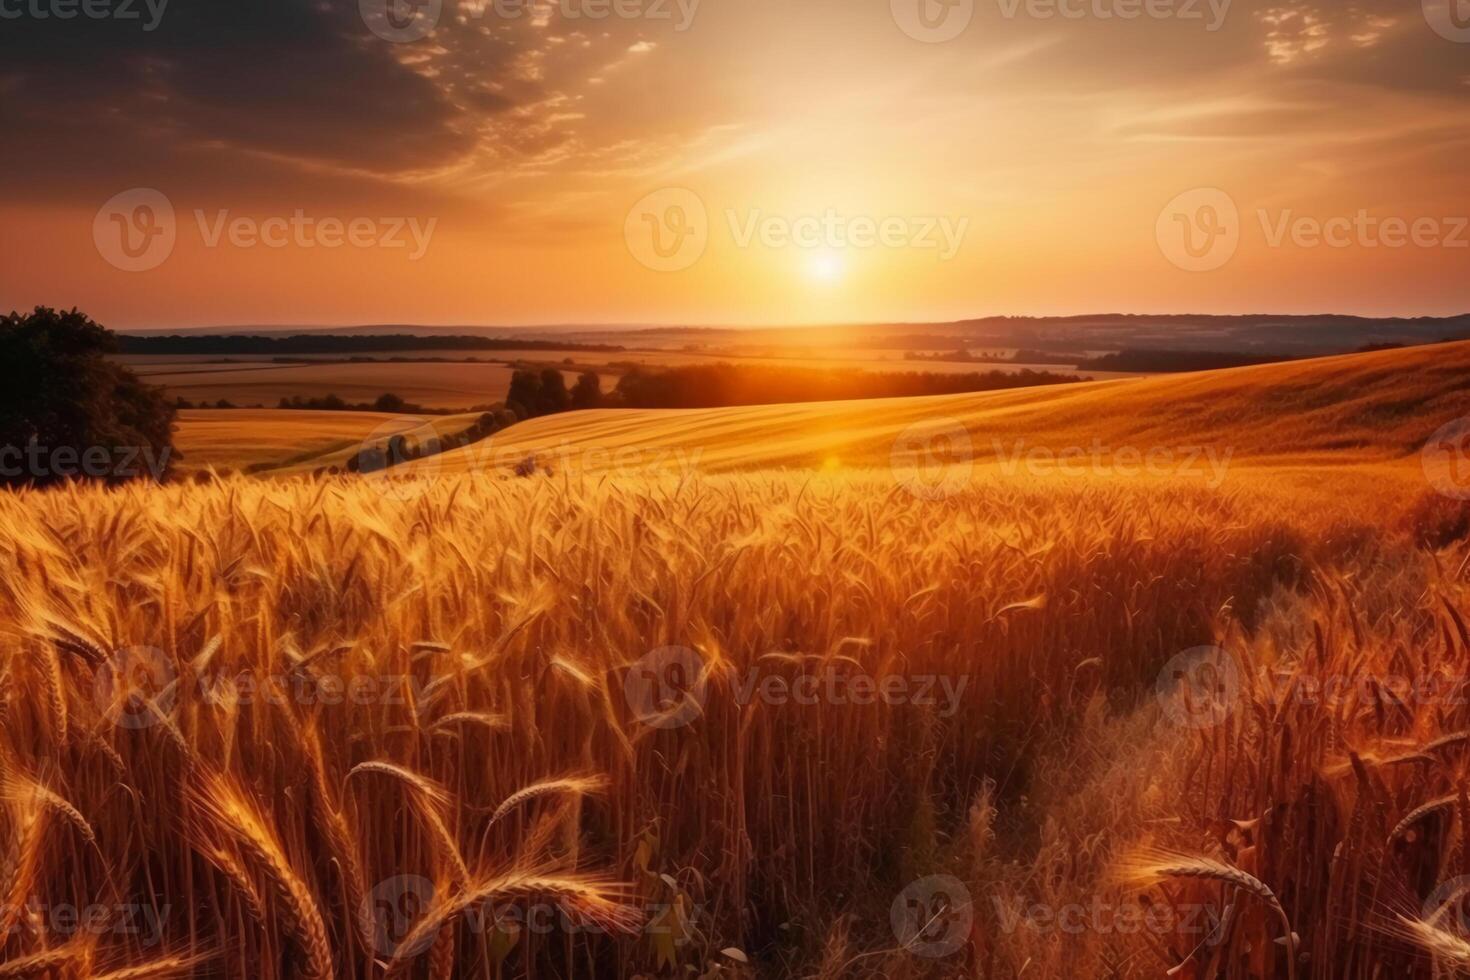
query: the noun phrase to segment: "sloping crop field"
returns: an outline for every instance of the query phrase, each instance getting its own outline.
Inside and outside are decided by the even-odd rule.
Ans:
[[[1163,472],[1198,448],[1193,468],[1206,473],[1214,460],[1273,462],[1290,467],[1388,461],[1412,458],[1439,424],[1470,413],[1470,344],[1460,343],[1214,372],[953,396],[679,411],[598,411],[546,417],[515,426],[490,441],[423,464],[442,474],[480,469],[487,462],[537,453],[570,455],[570,464],[590,471],[614,465],[619,452],[625,460],[680,460],[705,472],[770,468],[891,467],[896,453],[951,452],[973,463],[1015,463],[1007,469],[1046,469],[1049,460],[1113,457],[1122,449],[1144,455],[1131,467],[1132,453],[1124,454],[1123,470]],[[1154,467],[1145,466],[1150,450],[1156,452]]]

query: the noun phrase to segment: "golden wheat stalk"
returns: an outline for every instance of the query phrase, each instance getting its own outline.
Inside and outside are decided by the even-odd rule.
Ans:
[[[36,883],[39,873],[40,847],[44,830],[44,810],[35,797],[9,805],[12,812],[13,846],[7,850],[4,863],[0,867],[0,895],[4,895],[4,905],[0,907],[0,937],[8,937],[18,921]]]
[[[608,789],[610,781],[605,774],[575,774],[540,781],[524,787],[505,799],[495,810],[490,821],[492,825],[518,807],[541,797],[566,794],[579,796],[602,793]]]
[[[119,968],[103,974],[96,975],[92,980],[162,980],[169,977],[191,975],[201,962],[200,957],[171,956],[140,964]]]
[[[1445,961],[1459,968],[1470,968],[1470,943],[1452,933],[1435,926],[1431,922],[1409,918],[1401,915],[1396,917],[1399,924],[1403,926],[1408,938],[1432,955],[1436,960]]]
[[[385,775],[397,780],[415,793],[422,801],[441,810],[449,805],[449,795],[443,787],[431,779],[406,768],[389,762],[379,760],[360,763],[348,772],[348,778],[367,773],[375,773]]]
[[[640,912],[621,901],[622,887],[606,879],[572,873],[558,873],[548,870],[527,870],[510,872],[482,880],[428,910],[400,943],[388,965],[387,974],[392,976],[407,968],[411,961],[428,949],[447,925],[473,908],[495,901],[516,897],[527,898],[548,897],[570,916],[577,916],[609,931],[632,934],[641,926]]]
[[[1425,803],[1417,807],[1404,816],[1395,826],[1390,833],[1388,839],[1390,843],[1402,837],[1409,829],[1422,820],[1430,816],[1455,806],[1460,800],[1459,794],[1452,794]]]
[[[207,826],[198,837],[205,842],[221,833],[236,841],[247,860],[269,882],[281,910],[304,956],[302,976],[310,980],[325,980],[333,975],[331,951],[324,922],[310,889],[292,868],[279,841],[257,809],[225,777],[211,772],[190,783],[190,800],[194,811]],[[199,850],[207,856],[218,849],[205,847]]]
[[[1146,849],[1134,853],[1119,864],[1118,871],[1122,882],[1138,887],[1149,887],[1170,879],[1212,880],[1226,884],[1257,897],[1276,915],[1282,927],[1287,956],[1288,978],[1294,978],[1296,971],[1297,939],[1288,916],[1273,891],[1262,881],[1240,869],[1220,861],[1201,856],[1160,849]]]

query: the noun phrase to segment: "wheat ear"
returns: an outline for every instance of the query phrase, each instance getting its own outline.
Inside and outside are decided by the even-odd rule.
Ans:
[[[387,969],[389,977],[398,974],[437,938],[444,927],[475,906],[503,897],[542,895],[552,897],[559,906],[570,914],[579,914],[605,928],[626,933],[635,931],[641,923],[638,911],[616,900],[618,886],[604,879],[572,874],[539,873],[533,870],[512,872],[482,880],[474,886],[436,905],[425,914],[399,945]]]
[[[1296,939],[1289,918],[1273,891],[1263,882],[1242,870],[1220,861],[1200,856],[1168,851],[1144,851],[1124,861],[1120,869],[1125,882],[1141,886],[1153,885],[1167,879],[1217,880],[1257,897],[1276,915],[1282,925],[1288,956],[1287,963],[1289,980],[1295,979]]]
[[[325,980],[333,975],[331,951],[324,922],[309,888],[293,870],[276,836],[268,827],[264,819],[239,791],[220,775],[212,774],[193,786],[191,794],[196,810],[206,821],[236,840],[247,860],[268,880],[305,959],[301,975],[308,980]]]
[[[571,794],[580,796],[604,792],[610,784],[606,775],[592,774],[584,774],[561,777],[545,780],[527,786],[507,797],[494,811],[490,823],[494,824],[514,809],[536,798],[554,794]]]

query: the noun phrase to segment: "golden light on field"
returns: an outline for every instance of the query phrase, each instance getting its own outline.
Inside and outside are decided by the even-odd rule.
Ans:
[[[550,416],[375,478],[317,473],[350,420],[328,418],[295,476],[0,494],[0,619],[0,756],[7,762],[0,802],[0,943],[11,975],[61,969],[93,980],[515,977],[604,973],[848,978],[859,959],[877,976],[928,980],[981,960],[1001,976],[1105,976],[1110,964],[1151,959],[1163,973],[1198,961],[1198,934],[1089,927],[1060,935],[1002,926],[1013,907],[1244,910],[1211,951],[1249,977],[1341,978],[1341,927],[1357,929],[1350,980],[1399,975],[1462,941],[1463,924],[1416,898],[1390,934],[1356,897],[1385,883],[1410,890],[1426,862],[1458,865],[1458,766],[1470,719],[1454,681],[1470,653],[1466,479],[1456,441],[1432,430],[1470,412],[1464,344],[1068,389],[683,412],[595,412]],[[252,429],[248,455],[290,452],[295,434],[265,435],[258,411],[187,417],[199,453],[223,452],[230,422]],[[72,905],[147,909],[151,931],[77,935],[45,916],[55,895]],[[903,465],[897,446],[925,453],[964,434],[977,455],[940,468]],[[1102,447],[1071,469],[1066,450],[1092,438]],[[1282,392],[1304,393],[1311,405],[1283,414]],[[1322,676],[1346,682],[1326,699]]]

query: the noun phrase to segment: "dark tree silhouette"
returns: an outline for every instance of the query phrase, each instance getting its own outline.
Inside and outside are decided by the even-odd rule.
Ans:
[[[513,373],[510,388],[506,398],[507,408],[515,412],[518,417],[522,419],[533,417],[540,414],[541,396],[541,378],[537,373],[527,370],[518,370]]]
[[[603,398],[600,376],[596,372],[588,371],[581,374],[571,392],[571,408],[576,409],[589,409],[601,406]]]
[[[561,370],[548,368],[541,371],[540,382],[540,400],[538,414],[554,414],[567,411],[570,406],[570,397]]]
[[[75,479],[93,479],[114,483],[139,478],[163,479],[172,454],[171,432],[175,411],[161,390],[144,384],[135,374],[105,357],[116,349],[115,335],[75,309],[65,313],[39,306],[30,314],[13,312],[0,321],[0,485],[48,485]]]

